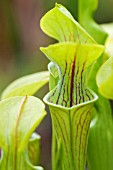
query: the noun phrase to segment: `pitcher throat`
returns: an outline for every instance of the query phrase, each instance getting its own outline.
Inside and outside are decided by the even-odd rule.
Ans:
[[[52,104],[57,104],[66,107],[71,107],[75,105],[89,101],[91,101],[94,97],[91,91],[86,87],[85,82],[85,78],[84,69],[83,67],[80,72],[80,69],[76,69],[75,64],[75,62],[74,61],[68,69],[67,62],[66,64],[64,72],[59,68],[61,67],[57,68],[59,69],[59,79],[58,84],[51,94],[50,99],[49,97],[49,102],[54,103]]]

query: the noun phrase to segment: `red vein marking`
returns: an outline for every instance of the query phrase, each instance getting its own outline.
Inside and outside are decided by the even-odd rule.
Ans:
[[[17,152],[17,132],[19,121],[21,116],[22,110],[26,101],[28,97],[26,96],[24,99],[20,109],[16,123],[16,125],[14,133],[14,159],[13,170],[17,169],[16,168],[16,164],[17,154],[16,156]]]

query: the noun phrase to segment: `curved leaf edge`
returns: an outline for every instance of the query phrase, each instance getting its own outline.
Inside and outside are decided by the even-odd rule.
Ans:
[[[96,93],[94,93],[90,88],[89,90],[93,93],[91,94],[95,97],[90,101],[87,101],[83,103],[78,104],[71,107],[67,107],[60,105],[49,102],[49,98],[53,92],[54,90],[54,89],[50,91],[43,99],[44,103],[45,103],[50,106],[55,106],[53,107],[61,108],[67,110],[71,110],[77,107],[81,107],[88,104],[93,103],[98,100],[98,95],[97,97]]]
[[[36,91],[37,91],[49,81],[49,72],[47,71],[43,71],[41,72],[35,73],[21,77],[15,80],[10,84],[6,87],[2,93],[1,97],[2,101],[3,99],[15,96],[26,96],[24,95],[30,96],[36,93]],[[39,83],[33,92],[27,92],[26,94],[26,91],[24,92],[19,93],[19,90],[23,89],[21,90],[27,89],[25,88],[31,86],[32,89],[32,86],[37,84]],[[33,76],[39,76],[40,74],[40,77],[42,73],[43,74],[45,75],[45,78],[41,80],[37,80],[32,82],[27,81],[33,78],[35,77]]]

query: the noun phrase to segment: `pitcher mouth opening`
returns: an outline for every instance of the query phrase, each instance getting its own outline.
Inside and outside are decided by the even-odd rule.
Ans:
[[[43,100],[47,105],[55,107],[64,109],[68,110],[72,110],[72,109],[77,107],[81,107],[85,105],[87,105],[93,103],[98,100],[98,96],[91,90],[90,90],[93,96],[93,99],[82,103],[80,103],[76,105],[70,106],[72,107],[67,107],[57,104],[50,102],[49,99],[53,91],[54,90],[51,91],[47,94],[45,96],[43,99]]]

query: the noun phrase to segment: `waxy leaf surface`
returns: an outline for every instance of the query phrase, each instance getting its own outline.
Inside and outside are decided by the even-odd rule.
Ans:
[[[108,37],[105,42],[105,48],[106,46],[105,55],[107,57],[113,57],[113,23],[106,23],[108,24],[103,24],[101,25],[103,29],[107,32],[108,36]]]
[[[100,92],[102,96],[103,96],[109,99],[113,99],[113,57],[110,57],[101,67],[98,72],[97,77],[97,84]]]
[[[48,58],[58,66],[59,78],[58,84],[56,88],[53,92],[53,94],[50,98],[50,101],[56,104],[58,104],[62,105],[66,107],[70,107],[77,104],[82,103],[91,99],[92,97],[91,91],[87,89],[85,85],[84,74],[85,70],[98,58],[103,51],[104,50],[103,46],[96,45],[83,45],[72,43],[66,42],[64,43],[60,43],[53,45],[50,46],[46,48],[41,48],[41,49]]]
[[[48,82],[49,78],[49,73],[48,71],[44,71],[44,72],[35,73],[27,76],[22,77],[16,80],[7,87],[3,92],[1,98],[4,99],[9,97],[18,96],[22,96],[29,95],[29,96],[34,94],[39,89]]]
[[[50,68],[49,65],[50,77],[50,89],[52,90],[43,100],[49,105],[51,113],[52,118],[53,130],[53,150],[52,154],[53,158],[52,167],[53,170],[59,169],[68,170],[84,170],[85,167],[86,157],[87,139],[89,128],[88,124],[90,123],[91,114],[90,113],[88,102],[91,102],[91,106],[93,106],[93,103],[97,98],[91,90],[87,88],[85,79],[87,69],[93,62],[97,60],[104,50],[103,46],[96,45],[96,42],[91,37],[74,19],[67,9],[61,5],[56,4],[55,8],[51,10],[42,18],[41,23],[41,27],[44,32],[48,35],[54,38],[60,42],[60,43],[50,46],[46,48],[41,48],[44,54],[54,63],[54,67]],[[63,160],[59,161],[57,155],[62,155]],[[71,116],[75,118],[75,122],[72,121]],[[57,74],[59,75],[57,81],[56,78]],[[80,126],[77,124],[75,124],[80,121]],[[58,72],[54,71],[58,68]],[[75,110],[80,107],[80,110]],[[85,113],[84,108],[87,108]],[[77,136],[76,141],[75,138],[76,134]],[[54,82],[53,87],[51,84]],[[83,107],[81,106],[83,103]],[[81,129],[83,130],[81,133]]]
[[[62,155],[62,163],[59,168],[63,170],[83,170],[85,169],[86,157],[87,144],[88,140],[88,136],[89,126],[91,118],[91,112],[93,105],[93,104],[97,99],[98,98],[94,93],[94,99],[90,100],[92,101],[85,102],[81,104],[76,105],[72,107],[63,107],[59,105],[53,104],[50,101],[49,103],[49,98],[51,95],[52,91],[46,95],[44,99],[45,103],[49,105],[51,113],[52,120],[54,132],[56,137],[56,138],[58,145],[60,141],[60,146],[59,155]],[[57,164],[56,160],[55,158],[55,163]],[[56,167],[52,167],[55,169],[56,169]]]
[[[28,152],[29,158],[32,164],[36,166],[40,164],[40,144],[41,136],[36,133],[33,133],[30,139],[29,138],[28,148]]]
[[[111,170],[113,169],[113,165],[112,161],[113,153],[112,149],[113,141],[113,129],[112,112],[109,101],[100,95],[96,82],[96,77],[98,70],[104,62],[106,58],[109,55],[104,54],[95,62],[93,66],[90,70],[90,73],[88,79],[87,78],[88,86],[99,96],[99,100],[95,102],[93,111],[92,112],[93,114],[89,132],[88,149],[87,153],[88,165],[88,169],[91,170],[100,170],[100,169],[104,170],[108,169]],[[97,9],[98,4],[98,0],[79,0],[78,3],[79,7],[78,14],[78,19],[80,24],[84,27],[97,42],[101,44],[105,44],[105,41],[107,37],[107,33],[110,34],[104,28],[103,26],[99,25],[95,22],[93,18],[95,10]],[[108,44],[106,44],[107,49],[105,52],[109,53],[110,47],[108,50]],[[104,74],[102,78],[100,79],[104,79]]]
[[[23,97],[19,96],[21,97],[14,97],[0,101],[0,106],[0,146],[2,149],[2,155],[0,165],[0,170],[42,170],[43,168],[36,166],[38,167],[33,166],[29,160],[28,151],[28,142],[33,132],[40,123],[46,114],[44,104],[38,99],[34,97],[26,97],[28,96]]]
[[[41,28],[45,33],[53,38],[54,38],[60,42],[69,41],[76,42],[80,43],[85,44],[87,43],[92,44],[96,43],[86,31],[75,21],[73,17],[67,9],[63,6],[59,4],[55,4],[57,5],[51,10],[45,14],[41,20]]]

